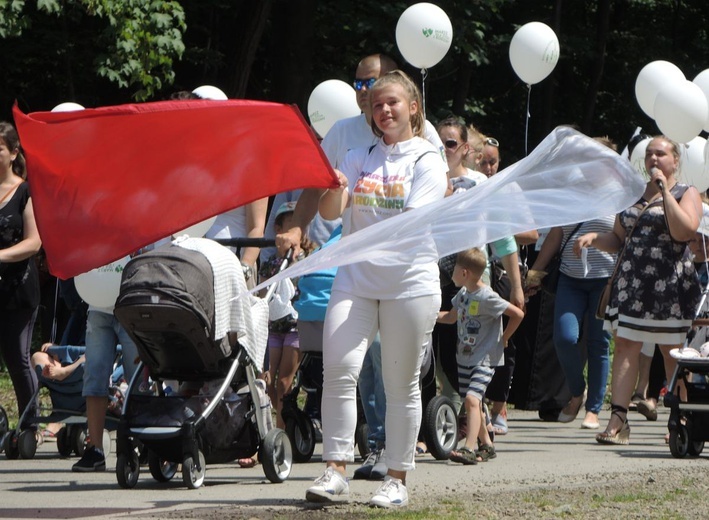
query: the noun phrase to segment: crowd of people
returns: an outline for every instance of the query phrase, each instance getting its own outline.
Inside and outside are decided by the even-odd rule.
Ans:
[[[437,392],[450,396],[462,420],[461,446],[452,451],[450,460],[471,466],[496,458],[494,436],[508,434],[507,403],[515,365],[515,336],[525,316],[526,303],[539,292],[555,255],[560,257],[559,280],[555,290],[553,344],[571,397],[555,420],[572,423],[585,405],[582,428],[599,429],[610,374],[611,417],[605,429],[595,436],[599,444],[629,444],[628,408],[648,409],[649,356],[658,344],[665,373],[652,376],[652,386],[660,387],[671,379],[675,364],[669,350],[682,346],[699,303],[701,287],[695,263],[704,260],[703,235],[697,231],[703,214],[701,196],[695,188],[678,182],[679,145],[661,135],[648,143],[644,164],[651,177],[641,200],[619,214],[546,230],[532,230],[428,263],[394,264],[360,262],[281,284],[271,309],[267,358],[263,373],[276,413],[276,425],[284,427],[280,402],[290,390],[304,350],[322,352],[322,371],[317,364],[313,376],[323,380],[318,402],[305,405],[322,431],[324,471],[306,490],[305,500],[322,503],[345,499],[350,494],[346,466],[354,461],[358,390],[370,430],[369,455],[354,477],[381,481],[370,502],[378,507],[402,507],[408,503],[407,476],[427,447],[421,434],[422,409]],[[277,248],[265,252],[249,247],[239,254],[250,289],[276,272],[288,250],[297,262],[315,248],[407,211],[471,190],[499,172],[501,144],[453,115],[434,126],[425,118],[420,90],[390,57],[378,54],[365,57],[357,66],[354,79],[361,115],[336,122],[321,144],[338,177],[338,188],[276,194],[270,208],[266,198],[219,216],[206,237],[275,236]],[[30,359],[31,339],[40,299],[35,255],[42,246],[34,219],[18,135],[9,123],[0,123],[0,259],[1,353],[10,373],[20,409],[28,406],[38,384]],[[74,471],[104,471],[102,436],[112,363],[120,343],[128,378],[135,370],[136,348],[109,309],[88,308],[85,355],[71,364],[85,363],[83,374],[90,444]],[[57,359],[46,358],[46,375],[69,375]],[[611,293],[602,319],[596,318],[596,310],[607,285]],[[527,248],[535,248],[534,263],[527,269]],[[606,138],[597,139],[608,146],[616,146]]]

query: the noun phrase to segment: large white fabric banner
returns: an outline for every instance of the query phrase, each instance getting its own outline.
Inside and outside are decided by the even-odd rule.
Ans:
[[[530,155],[505,169],[487,181],[467,191],[415,210],[409,211],[342,238],[339,242],[295,264],[256,287],[256,291],[282,279],[300,276],[310,272],[362,261],[388,265],[431,261],[467,248],[481,246],[503,237],[534,229],[571,224],[617,213],[635,203],[643,194],[646,181],[632,166],[629,161],[598,142],[568,127],[559,127],[549,134]]]

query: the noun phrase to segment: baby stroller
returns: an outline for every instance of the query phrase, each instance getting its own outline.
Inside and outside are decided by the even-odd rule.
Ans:
[[[701,346],[709,340],[709,318],[705,305],[709,291],[709,285],[704,288],[693,324],[693,328],[689,332],[682,348],[672,350],[671,355],[677,359],[677,365],[668,386],[669,390],[664,396],[664,405],[671,410],[668,422],[670,452],[676,458],[683,458],[688,455],[699,456],[704,448],[705,441],[709,441],[709,356],[709,349]],[[687,395],[686,403],[680,400],[678,385],[679,381],[683,381]]]
[[[69,457],[74,453],[79,456],[83,455],[87,439],[86,410],[85,399],[82,395],[83,381],[83,364],[77,367],[67,378],[61,381],[52,380],[43,374],[41,365],[35,366],[38,382],[38,387],[29,404],[22,412],[15,429],[6,433],[2,439],[2,446],[7,458],[13,460],[18,458],[31,459],[35,456],[38,445],[35,428],[25,428],[29,425],[37,425],[41,423],[66,423],[57,434],[57,450],[62,457]],[[47,353],[66,364],[70,364],[78,359],[85,351],[85,347],[62,345],[53,345],[47,349]],[[52,407],[42,407],[39,398],[42,389],[48,389]],[[116,430],[117,418],[107,414],[107,429]],[[110,445],[110,435],[108,430],[103,431],[103,444],[108,452]],[[28,416],[36,410],[36,416]]]
[[[243,274],[235,255],[215,242],[205,239],[189,238],[138,256],[126,265],[114,314],[136,343],[141,363],[129,386],[117,435],[117,453],[116,474],[119,485],[124,488],[134,488],[139,478],[141,449],[146,449],[150,474],[159,482],[167,482],[176,474],[178,464],[182,464],[183,484],[192,489],[200,487],[204,480],[206,463],[224,463],[258,454],[266,476],[271,482],[281,483],[289,476],[292,462],[291,445],[284,431],[271,427],[270,402],[255,372],[262,365],[266,335],[261,339],[250,339],[248,334],[236,340],[233,333],[218,335],[219,311],[226,305],[231,310],[237,305],[246,314],[252,311],[248,297],[239,298],[235,305],[230,297],[246,290]],[[169,392],[167,381],[180,381],[179,392]],[[235,289],[225,297],[216,291],[235,284]],[[147,368],[149,380],[142,378],[143,367]]]

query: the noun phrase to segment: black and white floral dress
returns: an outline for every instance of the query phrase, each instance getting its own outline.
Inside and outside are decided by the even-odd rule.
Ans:
[[[652,201],[641,215],[642,208],[649,204],[643,199],[620,214],[620,222],[626,232],[626,246],[618,260],[619,265],[611,293],[610,303],[606,311],[604,327],[608,330],[616,330],[617,336],[636,341],[670,345],[683,343],[699,304],[701,292],[697,275],[686,242],[676,242],[670,236],[665,217],[662,198]],[[689,187],[683,184],[676,184],[669,192],[678,202]]]

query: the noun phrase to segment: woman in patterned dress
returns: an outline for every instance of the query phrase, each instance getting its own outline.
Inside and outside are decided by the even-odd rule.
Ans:
[[[606,444],[628,444],[630,431],[627,420],[627,410],[638,374],[639,353],[643,342],[659,343],[664,358],[667,381],[671,377],[675,363],[669,354],[671,349],[681,346],[690,327],[700,298],[700,290],[696,273],[687,249],[688,241],[694,238],[702,213],[702,206],[698,191],[693,187],[677,183],[676,174],[680,161],[678,145],[666,137],[658,135],[648,144],[644,164],[651,177],[642,198],[636,204],[617,215],[612,233],[589,233],[579,238],[573,246],[579,256],[583,247],[593,247],[610,252],[620,252],[609,304],[606,310],[604,327],[614,333],[615,347],[611,378],[612,406],[611,417],[605,431],[596,436],[597,443]]]

